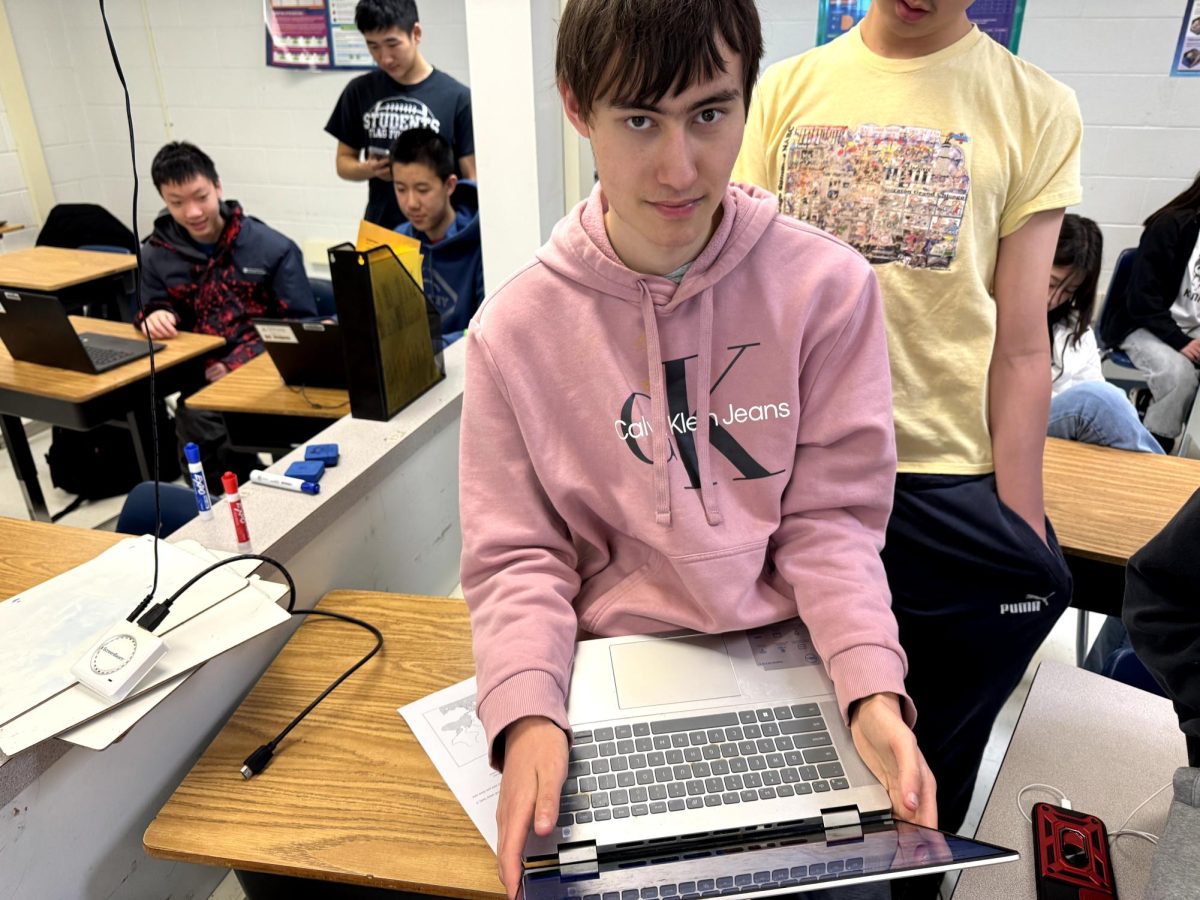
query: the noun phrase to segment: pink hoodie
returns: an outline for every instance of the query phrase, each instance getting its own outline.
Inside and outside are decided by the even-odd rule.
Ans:
[[[543,715],[568,729],[565,708],[576,637],[690,630],[712,633],[750,628],[801,615],[829,672],[844,716],[852,701],[880,691],[904,694],[905,664],[879,552],[891,506],[896,466],[889,371],[878,286],[868,263],[838,239],[777,213],[776,198],[756,187],[729,187],[719,228],[678,286],[665,277],[636,274],[620,262],[606,237],[600,188],[562,220],[534,260],[489,296],[470,325],[460,447],[461,577],[472,620],[479,714],[498,762],[504,749],[495,740],[509,723],[526,715]]]

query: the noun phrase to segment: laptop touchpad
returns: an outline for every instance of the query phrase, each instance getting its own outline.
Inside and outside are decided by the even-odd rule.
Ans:
[[[741,692],[731,661],[727,654],[723,638],[719,635],[699,635],[668,639],[659,639],[615,644],[610,649],[619,705],[623,709],[740,696]]]

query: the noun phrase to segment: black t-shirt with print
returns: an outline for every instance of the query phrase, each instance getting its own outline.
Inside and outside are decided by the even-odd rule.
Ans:
[[[403,132],[414,127],[428,127],[445,137],[453,149],[455,159],[475,154],[469,89],[452,77],[436,69],[425,79],[414,85],[400,85],[384,71],[377,69],[354,78],[344,90],[325,128],[336,139],[360,151],[387,154],[393,141]],[[364,219],[391,229],[405,220],[395,199],[392,183],[373,177],[369,182],[369,197]]]

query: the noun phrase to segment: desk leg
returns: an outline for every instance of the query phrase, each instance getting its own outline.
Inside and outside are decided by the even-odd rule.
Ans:
[[[7,448],[31,518],[36,521],[50,522],[51,520],[38,479],[35,465],[20,416],[0,415],[0,430]]]
[[[1088,611],[1083,609],[1077,609],[1076,663],[1078,667],[1082,667],[1088,652]]]

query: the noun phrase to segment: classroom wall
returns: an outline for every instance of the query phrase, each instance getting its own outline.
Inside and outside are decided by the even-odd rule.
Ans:
[[[3,102],[0,97],[0,220],[16,223],[28,223],[33,221],[33,211],[16,149],[15,140]],[[26,231],[10,233],[0,240],[0,249],[19,249],[33,245],[32,235]]]
[[[167,139],[193,140],[214,158],[228,197],[241,201],[248,211],[291,236],[304,248],[309,241],[320,247],[353,237],[366,202],[366,185],[340,181],[334,170],[335,141],[322,129],[344,85],[358,73],[294,71],[265,67],[262,4],[252,0],[147,0],[143,3],[109,1],[107,11],[132,97],[141,183],[138,224],[144,236],[162,205],[149,178],[149,164],[158,147]],[[8,0],[6,5],[58,202],[101,202],[126,223],[130,222],[132,179],[121,88],[111,62],[97,3],[91,0]],[[426,0],[419,4],[424,32],[423,48],[430,62],[465,83],[468,79],[464,0]]]

